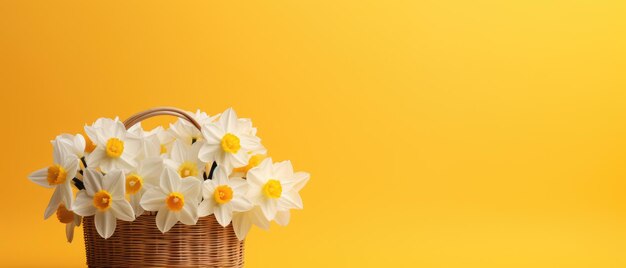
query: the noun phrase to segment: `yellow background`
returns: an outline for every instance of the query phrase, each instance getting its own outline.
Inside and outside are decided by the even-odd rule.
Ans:
[[[289,227],[272,226],[270,233],[254,229],[247,240],[247,267],[507,267],[622,267],[626,266],[626,5],[624,1],[237,1],[8,1],[0,2],[0,86],[2,106],[0,213],[0,266],[81,266],[85,263],[81,229],[74,244],[65,243],[64,228],[55,218],[45,221],[41,217],[52,192],[27,181],[26,174],[52,163],[50,140],[61,132],[80,133],[84,124],[103,116],[125,118],[138,111],[162,104],[216,114],[231,106],[243,117],[251,117],[274,160],[291,159],[297,169],[312,173],[310,184],[302,191],[306,209],[294,213]],[[152,126],[173,120],[149,120]]]

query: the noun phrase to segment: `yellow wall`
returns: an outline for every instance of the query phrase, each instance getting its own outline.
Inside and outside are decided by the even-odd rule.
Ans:
[[[295,212],[290,227],[273,226],[269,233],[254,229],[247,242],[246,261],[250,267],[478,267],[624,267],[626,263],[626,18],[626,1],[330,1],[1,1],[0,6],[0,79],[2,126],[0,206],[0,266],[81,266],[85,261],[80,230],[74,244],[64,242],[64,227],[54,219],[43,221],[42,213],[52,192],[27,181],[27,173],[51,163],[50,139],[60,132],[80,132],[83,125],[103,116],[125,118],[135,112],[162,104],[215,114],[232,105],[241,116],[253,118],[265,145],[276,160],[291,159],[297,169],[311,172],[311,182],[302,192],[306,210]],[[172,121],[150,120],[151,125]]]

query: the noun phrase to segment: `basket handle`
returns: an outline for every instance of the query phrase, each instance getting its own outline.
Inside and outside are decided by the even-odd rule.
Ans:
[[[144,120],[155,116],[162,115],[170,115],[178,117],[187,121],[194,125],[198,130],[202,130],[200,124],[190,115],[186,112],[180,109],[172,107],[154,107],[156,108],[149,109],[135,114],[131,116],[124,121],[124,125],[127,129],[140,122]]]

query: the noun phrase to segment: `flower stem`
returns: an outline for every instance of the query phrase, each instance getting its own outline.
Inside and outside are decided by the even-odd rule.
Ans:
[[[81,180],[77,178],[73,178],[72,181],[73,182],[75,187],[80,190],[86,189],[85,188],[83,182]]]
[[[209,180],[212,180],[214,172],[214,171],[217,167],[217,163],[214,161],[212,164],[208,177]],[[205,179],[206,181],[206,178]]]
[[[87,164],[84,156],[80,158],[82,163],[83,163],[84,168],[87,168]]]

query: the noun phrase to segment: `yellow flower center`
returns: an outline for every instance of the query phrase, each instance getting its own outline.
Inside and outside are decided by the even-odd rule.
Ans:
[[[214,200],[219,204],[224,204],[228,202],[232,199],[233,195],[233,193],[232,188],[227,185],[221,185],[216,188],[216,189],[214,193]]]
[[[93,203],[96,208],[101,211],[105,211],[111,206],[111,202],[112,202],[110,193],[105,190],[101,190],[94,194]]]
[[[95,145],[92,140],[86,135],[84,135],[86,144],[85,147],[85,152],[90,153],[94,151],[96,147],[96,143]]]
[[[106,155],[112,158],[117,158],[121,156],[124,150],[124,142],[119,139],[115,138],[111,138],[107,141],[106,148]]]
[[[175,192],[171,192],[166,199],[166,203],[169,209],[173,211],[178,211],[182,209],[184,205],[185,201],[184,202],[184,197],[181,193]]]
[[[132,173],[133,174],[129,174],[126,178],[126,192],[129,194],[134,194],[138,192],[142,189],[143,181],[142,177],[136,174]]]
[[[191,162],[185,161],[187,162],[183,162],[179,167],[178,171],[182,179],[183,178],[191,176],[196,177],[198,174],[198,169],[196,164]]]
[[[277,180],[271,179],[263,186],[262,190],[264,195],[269,198],[278,198],[281,196],[282,192],[282,188],[281,183]]]
[[[67,173],[64,168],[59,165],[54,165],[49,167],[47,171],[47,180],[50,186],[51,185],[56,185],[61,184],[66,181]]]
[[[56,215],[58,219],[61,223],[66,223],[64,224],[71,223],[74,219],[74,213],[71,211],[67,210],[67,209],[64,204],[60,204],[57,210]]]
[[[267,158],[267,155],[260,154],[256,154],[252,156],[251,156],[249,160],[248,165],[239,168],[235,168],[234,171],[241,172],[245,174],[246,173],[251,169],[259,165],[263,160]]]
[[[167,146],[166,148],[165,144],[161,144],[160,147],[160,154],[164,154],[167,153]]]
[[[223,137],[221,141],[221,145],[222,149],[226,152],[232,153],[234,154],[238,152],[241,147],[240,144],[240,139],[236,136],[230,133],[226,133]]]

